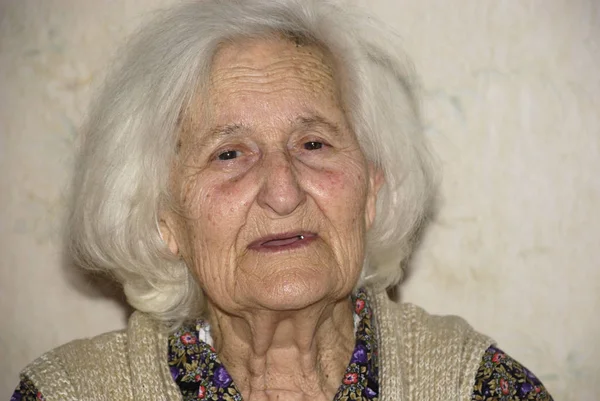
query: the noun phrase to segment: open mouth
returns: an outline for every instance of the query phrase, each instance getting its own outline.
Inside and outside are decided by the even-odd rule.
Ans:
[[[268,252],[285,250],[296,249],[307,245],[317,238],[316,233],[306,232],[302,232],[300,233],[286,233],[262,238],[250,244],[249,248],[257,251]]]

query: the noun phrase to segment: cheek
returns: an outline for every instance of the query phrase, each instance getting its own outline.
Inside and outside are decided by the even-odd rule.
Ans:
[[[344,191],[348,189],[349,185],[351,185],[343,171],[324,171],[319,182],[319,189],[324,193],[328,191],[334,192],[337,191]]]
[[[210,233],[219,233],[223,231],[232,235],[243,223],[252,198],[252,188],[243,180],[235,180],[221,181],[206,179],[202,186],[202,190],[198,193],[196,206],[200,220],[208,223],[206,230]]]
[[[220,282],[227,279],[228,269],[222,269],[235,257],[236,243],[240,229],[246,222],[247,211],[250,203],[247,197],[247,191],[241,186],[242,182],[224,182],[216,180],[211,177],[199,177],[197,181],[202,183],[194,194],[188,200],[186,209],[193,218],[186,219],[188,244],[190,256],[189,262],[194,268],[200,282]]]
[[[330,219],[331,218],[353,221],[359,218],[360,213],[364,210],[365,205],[366,185],[366,176],[362,174],[360,169],[347,167],[331,170],[322,171],[312,174],[308,181],[313,195],[316,201],[326,213]]]

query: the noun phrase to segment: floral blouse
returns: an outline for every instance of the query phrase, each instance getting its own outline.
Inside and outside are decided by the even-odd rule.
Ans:
[[[182,327],[169,336],[169,347],[168,362],[173,379],[180,388],[184,401],[199,400],[209,400],[242,401],[242,396],[225,367],[220,361],[216,352],[210,344],[209,328],[206,322],[200,321],[195,324]],[[355,309],[356,343],[349,363],[333,401],[379,401],[377,340],[372,323],[372,315],[366,292],[359,290],[353,299]],[[551,397],[539,379],[523,366],[499,349],[493,346],[484,353],[476,378],[471,401],[518,401],[522,400],[553,401]],[[44,400],[43,396],[26,376],[21,380],[10,401],[23,401]]]

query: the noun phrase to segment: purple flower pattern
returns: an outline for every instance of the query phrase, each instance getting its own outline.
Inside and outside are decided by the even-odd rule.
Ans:
[[[491,346],[486,350],[479,369],[477,373],[472,397],[472,401],[513,401],[517,400],[522,401],[552,401],[553,399],[539,379],[530,371],[497,347]]]
[[[45,400],[42,394],[38,390],[32,381],[27,377],[23,376],[18,386],[11,397],[10,401],[43,401]]]

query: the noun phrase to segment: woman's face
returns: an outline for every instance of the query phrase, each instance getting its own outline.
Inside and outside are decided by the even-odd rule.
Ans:
[[[324,300],[336,300],[347,296],[356,284],[362,267],[365,234],[374,219],[376,194],[383,179],[365,158],[343,112],[331,62],[324,52],[313,46],[300,46],[283,39],[236,42],[222,47],[215,56],[208,91],[183,124],[180,153],[183,163],[174,171],[172,184],[179,198],[181,213],[164,215],[161,228],[171,250],[180,254],[195,275],[212,305],[233,314],[246,310],[297,310]]]

